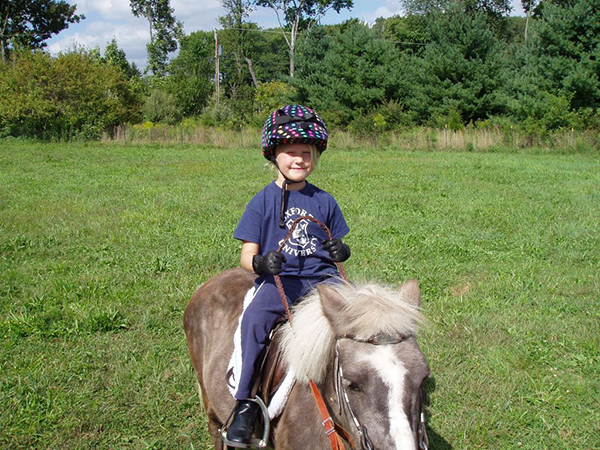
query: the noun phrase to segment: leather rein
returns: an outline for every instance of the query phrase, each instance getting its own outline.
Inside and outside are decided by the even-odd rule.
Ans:
[[[363,338],[352,335],[340,336],[336,338],[335,358],[334,363],[335,371],[334,386],[339,406],[339,415],[342,411],[343,405],[350,416],[359,436],[362,450],[374,450],[374,446],[368,436],[366,427],[362,426],[353,411],[346,391],[343,385],[343,372],[339,357],[339,339],[349,339],[359,342],[375,345],[382,345],[397,344],[407,339],[409,335],[401,334],[396,336],[380,335]],[[322,395],[313,380],[309,378],[309,384],[317,407],[321,416],[324,429],[333,450],[346,450],[342,438],[347,441],[352,449],[356,449],[356,445],[350,433],[332,419]],[[320,226],[327,234],[330,239],[334,239],[328,227],[312,216],[303,216],[296,219],[292,224],[286,236],[281,243],[277,251],[281,252],[285,244],[290,238],[298,223],[303,220],[308,220]],[[292,318],[284,288],[279,275],[274,275],[275,282],[290,325],[292,324]],[[419,450],[429,450],[425,424],[425,417],[422,410],[418,432],[419,443]],[[349,283],[341,262],[336,262],[341,277],[345,282]],[[421,390],[421,406],[424,394]]]
[[[350,434],[332,419],[322,395],[313,380],[309,378],[309,383],[313,397],[322,419],[322,424],[325,430],[325,433],[329,440],[333,450],[346,450],[340,434],[350,444],[353,449],[355,448],[354,442]],[[293,222],[287,234],[281,243],[277,251],[281,252],[284,246],[291,237],[298,223],[303,220],[308,220],[318,225],[328,233],[329,240],[333,238],[331,233],[328,227],[315,218],[310,216],[301,216]],[[292,324],[292,318],[284,288],[279,275],[274,275],[275,282],[290,325]],[[341,276],[344,281],[349,282],[341,263],[336,263]]]

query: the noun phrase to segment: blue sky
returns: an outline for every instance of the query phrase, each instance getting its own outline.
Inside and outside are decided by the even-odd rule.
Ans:
[[[103,50],[106,44],[115,37],[120,48],[125,50],[129,60],[135,62],[140,68],[146,65],[146,44],[150,38],[147,19],[133,17],[128,0],[67,0],[68,3],[77,5],[77,12],[85,15],[86,19],[77,24],[73,24],[66,30],[48,41],[50,52],[54,54],[67,49],[76,43],[91,48],[98,46]],[[185,34],[199,30],[209,30],[220,27],[216,19],[225,13],[219,0],[171,0],[176,18],[183,22]],[[323,19],[321,23],[339,23],[350,18],[357,18],[370,23],[379,17],[387,17],[403,14],[399,0],[355,0],[353,9],[349,11],[345,10],[340,15],[331,10]],[[260,8],[253,12],[249,20],[256,22],[262,27],[277,27],[276,14],[270,9]],[[513,1],[514,14],[521,14],[520,0]]]

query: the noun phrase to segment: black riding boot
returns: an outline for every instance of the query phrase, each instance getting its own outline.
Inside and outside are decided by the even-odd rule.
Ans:
[[[233,420],[227,431],[227,439],[233,442],[243,444],[249,444],[253,434],[260,406],[256,403],[249,400],[238,400],[235,408]]]

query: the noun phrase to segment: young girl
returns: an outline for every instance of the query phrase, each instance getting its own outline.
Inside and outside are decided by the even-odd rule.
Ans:
[[[264,124],[262,136],[263,155],[278,168],[278,178],[251,199],[234,233],[234,238],[242,240],[241,261],[242,267],[258,275],[252,296],[246,298],[235,336],[234,369],[231,382],[233,394],[237,401],[233,421],[227,432],[228,440],[241,446],[248,444],[252,436],[259,407],[249,399],[253,382],[255,364],[277,319],[285,312],[272,275],[280,275],[290,306],[318,283],[338,274],[335,263],[347,260],[350,256],[350,248],[340,240],[350,231],[339,207],[332,196],[306,181],[315,168],[320,155],[327,147],[327,131],[322,120],[312,109],[299,105],[288,105],[273,112]],[[276,251],[296,219],[302,216],[312,216],[329,228],[334,239],[329,240],[326,232],[318,225],[305,219],[297,225],[292,236],[280,253]]]

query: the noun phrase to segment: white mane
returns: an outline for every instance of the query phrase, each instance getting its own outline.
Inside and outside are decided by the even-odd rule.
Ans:
[[[380,334],[392,335],[405,334],[414,334],[417,330],[421,317],[418,307],[408,303],[397,290],[371,283],[359,285],[339,284],[330,286],[344,299],[343,306],[335,315],[331,322],[324,314],[320,296],[316,289],[304,299],[292,308],[292,324],[285,324],[282,330],[282,345],[286,366],[294,370],[298,380],[310,378],[317,382],[323,381],[333,354],[336,338],[347,334],[362,338],[367,338]]]

